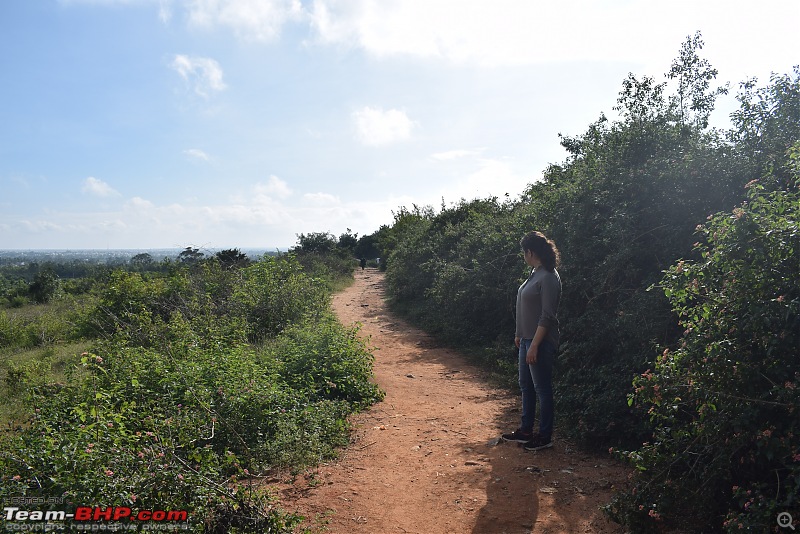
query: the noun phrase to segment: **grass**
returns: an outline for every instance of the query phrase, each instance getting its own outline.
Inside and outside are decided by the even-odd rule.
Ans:
[[[82,352],[88,349],[89,342],[75,340],[75,321],[80,309],[87,304],[87,299],[78,300],[68,297],[49,304],[28,304],[21,307],[0,310],[0,426],[17,425],[29,418],[29,407],[25,403],[26,392],[30,386],[58,383],[68,383]]]

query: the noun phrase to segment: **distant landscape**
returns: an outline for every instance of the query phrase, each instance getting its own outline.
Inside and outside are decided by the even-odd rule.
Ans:
[[[154,249],[44,249],[30,250],[18,249],[6,250],[0,249],[0,265],[18,264],[28,262],[35,262],[39,263],[50,262],[59,263],[66,262],[81,261],[89,263],[112,264],[125,263],[138,254],[149,254],[156,262],[166,258],[176,260],[184,249],[180,248],[156,248]],[[266,254],[273,255],[284,251],[274,248],[251,248],[245,249],[239,248],[241,252],[251,258],[256,258]],[[212,256],[223,249],[210,248],[212,249],[200,249],[206,256]]]

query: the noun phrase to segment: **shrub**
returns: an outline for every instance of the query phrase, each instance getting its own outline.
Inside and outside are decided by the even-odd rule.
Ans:
[[[619,453],[639,470],[633,488],[617,497],[609,509],[616,518],[634,530],[660,531],[662,525],[700,532],[769,531],[782,511],[800,512],[800,420],[797,415],[800,404],[800,286],[797,275],[800,270],[800,193],[800,142],[790,153],[795,175],[791,190],[769,191],[758,183],[750,183],[747,201],[729,213],[719,213],[698,229],[705,239],[696,245],[700,260],[679,262],[667,271],[661,284],[685,330],[678,345],[665,348],[653,367],[636,379],[631,402],[647,411],[656,430],[651,441],[637,450]]]
[[[299,518],[280,511],[268,493],[249,484],[253,475],[278,467],[300,467],[334,456],[336,447],[348,443],[347,415],[383,397],[371,380],[371,356],[353,329],[345,329],[327,312],[328,297],[323,282],[309,278],[292,257],[269,258],[241,269],[225,269],[216,261],[194,263],[191,267],[177,266],[167,275],[144,276],[138,273],[114,272],[89,316],[96,346],[82,355],[80,367],[64,385],[48,385],[33,364],[9,367],[6,382],[33,407],[29,422],[0,433],[0,498],[62,496],[72,505],[128,506],[137,509],[191,510],[191,529],[196,532],[290,532]],[[247,340],[264,341],[259,350]]]

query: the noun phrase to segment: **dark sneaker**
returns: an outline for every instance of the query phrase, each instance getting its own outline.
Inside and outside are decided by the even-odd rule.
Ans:
[[[553,447],[552,438],[544,438],[537,434],[530,440],[523,445],[524,449],[528,451],[537,451],[543,449]]]
[[[520,429],[510,433],[506,433],[501,435],[501,439],[504,441],[511,442],[526,443],[532,440],[533,436],[532,432],[525,432]]]

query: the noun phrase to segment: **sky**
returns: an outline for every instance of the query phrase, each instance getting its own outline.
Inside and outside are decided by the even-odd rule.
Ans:
[[[296,244],[298,234],[316,232],[370,234],[391,222],[400,207],[452,205],[461,199],[518,197],[530,183],[540,180],[547,166],[567,159],[558,135],[580,135],[603,113],[614,119],[613,107],[627,73],[663,80],[686,37],[700,31],[706,44],[701,53],[719,71],[718,84],[730,83],[733,94],[741,81],[755,76],[765,86],[771,73],[787,74],[800,60],[800,0],[559,0],[13,0],[0,0],[0,249],[288,248]],[[718,102],[713,124],[723,128],[736,103],[732,95]]]

